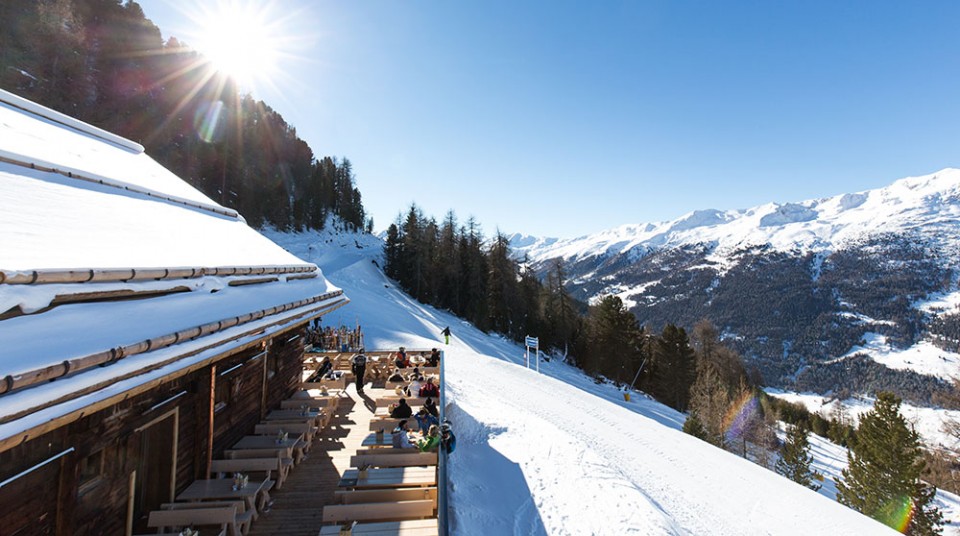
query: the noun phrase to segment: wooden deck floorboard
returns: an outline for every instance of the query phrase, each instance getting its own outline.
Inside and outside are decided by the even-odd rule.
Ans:
[[[288,535],[293,536],[318,536],[322,524],[322,506],[334,503],[334,493],[342,473],[350,467],[350,457],[355,454],[363,439],[369,433],[368,427],[374,411],[376,398],[385,394],[386,390],[366,387],[364,397],[358,397],[354,386],[350,385],[339,403],[338,408],[329,425],[314,443],[307,459],[292,469],[282,489],[272,491],[271,496],[274,502],[272,509],[253,523],[249,535],[254,536]]]

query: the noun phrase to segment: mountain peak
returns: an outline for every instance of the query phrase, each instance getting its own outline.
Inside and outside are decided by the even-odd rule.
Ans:
[[[742,210],[696,210],[668,222],[628,224],[574,239],[539,239],[534,237],[512,238],[511,243],[518,255],[526,254],[535,262],[557,257],[573,260],[661,248],[708,243],[720,251],[733,251],[744,247],[766,244],[777,250],[831,251],[870,235],[909,229],[928,234],[935,240],[957,240],[954,233],[940,233],[944,226],[956,225],[960,220],[960,169],[946,168],[932,174],[903,178],[881,188],[797,202],[769,203]],[[960,243],[952,250],[960,251]]]

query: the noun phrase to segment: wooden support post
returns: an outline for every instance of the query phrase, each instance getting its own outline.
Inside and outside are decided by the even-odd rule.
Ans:
[[[217,366],[213,364],[210,369],[209,411],[209,419],[208,438],[206,462],[206,466],[207,479],[211,478],[210,466],[213,458],[214,427],[216,395],[216,388]]]

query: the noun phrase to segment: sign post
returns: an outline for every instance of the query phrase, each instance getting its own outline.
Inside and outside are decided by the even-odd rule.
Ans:
[[[539,373],[539,341],[538,337],[525,336],[525,340],[526,352],[525,351],[526,361],[526,365],[529,369],[529,354],[531,348],[535,349],[536,353],[536,369]]]

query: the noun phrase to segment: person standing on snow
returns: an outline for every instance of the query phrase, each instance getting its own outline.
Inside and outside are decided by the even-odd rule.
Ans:
[[[447,326],[442,330],[441,334],[444,335],[445,339],[445,344],[449,345],[449,344],[451,333],[449,326]]]
[[[361,352],[352,359],[352,370],[356,377],[356,384],[357,392],[363,394],[364,377],[366,368],[367,359],[361,348]]]

